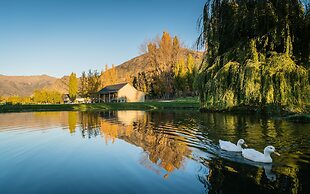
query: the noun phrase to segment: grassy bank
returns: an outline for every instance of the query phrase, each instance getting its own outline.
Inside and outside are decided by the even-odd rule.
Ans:
[[[192,99],[180,99],[182,100],[164,101],[141,102],[135,103],[107,103],[85,104],[51,104],[41,105],[37,104],[31,105],[0,105],[0,113],[21,112],[26,112],[65,111],[96,111],[119,110],[142,110],[146,111],[159,110],[167,111],[194,110],[199,110],[199,105],[198,100]],[[287,113],[282,115],[276,114],[269,114],[265,113],[264,116],[273,117],[277,119],[282,119],[294,122],[303,122],[310,123],[310,114],[297,114]],[[248,107],[247,109],[238,110],[220,111],[220,112],[239,113],[239,114],[258,113],[257,115],[263,116],[259,112]],[[218,112],[219,111],[205,110],[203,109],[199,111],[206,112]]]
[[[18,105],[0,105],[0,113],[13,112],[28,112],[51,111],[93,111],[116,110],[146,110],[169,109],[199,109],[199,105],[198,101],[192,100],[174,100],[172,101],[158,101],[146,102],[124,103],[106,103],[84,104],[48,104]]]

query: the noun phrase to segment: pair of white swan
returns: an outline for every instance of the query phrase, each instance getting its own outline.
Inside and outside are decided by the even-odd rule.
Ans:
[[[270,163],[272,163],[272,159],[270,155],[272,153],[276,154],[276,155],[280,156],[281,155],[277,152],[276,152],[274,147],[272,146],[268,146],[264,149],[264,153],[259,152],[254,149],[243,149],[242,146],[243,144],[246,148],[247,146],[242,138],[241,140],[238,140],[237,144],[234,144],[228,141],[219,140],[219,144],[221,149],[228,151],[235,152],[242,152],[242,156],[247,159],[255,162]]]

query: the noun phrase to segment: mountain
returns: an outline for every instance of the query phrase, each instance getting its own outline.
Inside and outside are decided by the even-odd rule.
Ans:
[[[43,89],[57,91],[63,94],[66,93],[68,93],[69,77],[70,76],[63,76],[62,78],[58,79],[57,79],[50,85],[45,86]]]
[[[66,78],[62,78],[60,79],[46,75],[30,76],[10,76],[0,75],[0,96],[15,96],[13,95],[22,96],[31,96],[35,90],[39,89],[43,89],[56,90],[62,93],[66,91],[64,82],[68,79]]]

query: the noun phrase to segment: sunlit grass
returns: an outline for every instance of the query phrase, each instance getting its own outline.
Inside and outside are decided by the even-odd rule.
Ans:
[[[144,110],[167,109],[199,109],[199,104],[197,99],[191,98],[186,99],[179,99],[171,101],[162,102],[160,101],[141,102],[119,103],[106,103],[84,104],[44,104],[22,105],[0,105],[0,112],[27,112],[50,111],[89,111],[112,110]]]

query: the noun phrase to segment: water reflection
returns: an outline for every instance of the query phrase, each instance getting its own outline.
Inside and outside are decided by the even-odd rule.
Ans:
[[[142,165],[158,174],[164,174],[163,177],[168,179],[168,173],[172,172],[176,169],[181,169],[184,162],[184,157],[189,156],[191,152],[185,141],[185,137],[178,136],[176,131],[171,127],[170,132],[167,127],[169,124],[167,123],[163,126],[152,119],[151,115],[141,111],[118,111],[119,112],[86,113],[80,112],[80,118],[82,118],[81,128],[83,137],[91,138],[93,136],[101,135],[105,140],[106,144],[113,143],[118,139],[121,139],[131,144],[142,148],[143,152],[139,160]],[[165,133],[159,130],[163,128],[164,126],[166,130]]]
[[[90,135],[102,134],[106,141],[112,143],[117,139],[122,139],[129,143],[137,146],[143,148],[144,152],[141,156],[140,162],[149,169],[159,174],[161,173],[155,166],[165,169],[164,178],[176,169],[180,169],[184,164],[184,157],[191,158],[201,162],[206,169],[202,170],[207,178],[197,177],[204,184],[206,188],[216,188],[220,190],[229,187],[227,182],[236,182],[231,179],[242,177],[251,182],[251,188],[263,186],[266,191],[272,191],[276,188],[280,188],[293,193],[298,193],[301,189],[298,160],[295,157],[299,158],[304,153],[300,152],[299,156],[289,154],[301,148],[295,146],[303,135],[305,125],[298,129],[290,123],[284,121],[274,120],[266,120],[254,117],[248,117],[214,114],[204,114],[199,117],[192,116],[189,118],[182,114],[174,113],[149,113],[134,111],[121,111],[117,112],[110,112],[91,114],[87,114],[87,117],[94,117],[93,128],[83,128],[83,130],[87,130]],[[276,158],[277,162],[276,166],[265,164],[258,164],[243,159],[240,154],[236,156],[230,153],[220,154],[215,143],[210,143],[210,139],[217,143],[220,138],[228,139],[234,141],[240,138],[245,138],[249,144],[259,150],[261,150],[268,144],[276,145],[283,154],[281,158]],[[194,158],[191,151],[198,151],[193,148],[206,151],[221,158],[219,159],[211,159],[203,154],[199,155],[200,159]],[[80,113],[82,118],[86,113]],[[310,161],[304,161],[307,166]],[[94,129],[101,130],[94,133]],[[180,116],[181,119],[175,119]],[[307,156],[309,160],[309,151]],[[309,166],[305,170],[309,170]]]
[[[309,186],[306,184],[309,180],[308,176],[310,172],[309,165],[310,157],[309,142],[310,144],[309,124],[295,124],[280,120],[275,120],[258,118],[254,116],[241,116],[214,114],[206,114],[199,119],[202,126],[207,126],[205,130],[209,132],[209,137],[215,141],[221,138],[227,139],[232,141],[236,141],[240,138],[244,138],[250,146],[258,150],[263,150],[265,145],[274,145],[282,153],[281,157],[275,159],[274,166],[258,165],[254,163],[236,158],[231,158],[227,157],[226,159],[253,166],[258,166],[257,171],[254,173],[245,172],[242,174],[248,176],[254,179],[255,183],[261,186],[265,186],[267,190],[275,192],[296,193],[309,191]],[[219,167],[214,170],[223,170],[223,167]],[[240,174],[242,169],[237,170]],[[232,162],[230,168],[235,164]],[[243,165],[240,167],[244,168],[247,167]],[[217,130],[209,130],[213,128]]]
[[[70,133],[75,133],[75,131],[77,123],[77,112],[68,112],[68,126]]]
[[[115,111],[107,112],[61,112],[4,114],[0,115],[0,131],[21,129],[21,127],[33,130],[45,130],[58,126],[67,130],[71,134],[80,134],[84,139],[102,138],[106,145],[113,145],[118,141],[124,141],[143,150],[139,155],[138,163],[143,167],[160,176],[165,180],[181,172],[187,172],[189,167],[188,162],[194,162],[197,167],[190,170],[194,171],[196,179],[200,182],[205,193],[285,193],[310,193],[309,182],[310,169],[309,165],[310,157],[310,141],[309,124],[295,124],[280,120],[266,119],[250,116],[246,116],[222,114],[203,114],[196,112],[184,112],[180,111],[172,112]],[[262,151],[266,145],[272,144],[278,149],[282,156],[274,159],[274,163],[269,165],[258,164],[246,160],[239,154],[230,153],[219,150],[217,143],[220,138],[234,142],[243,137],[249,146]]]

